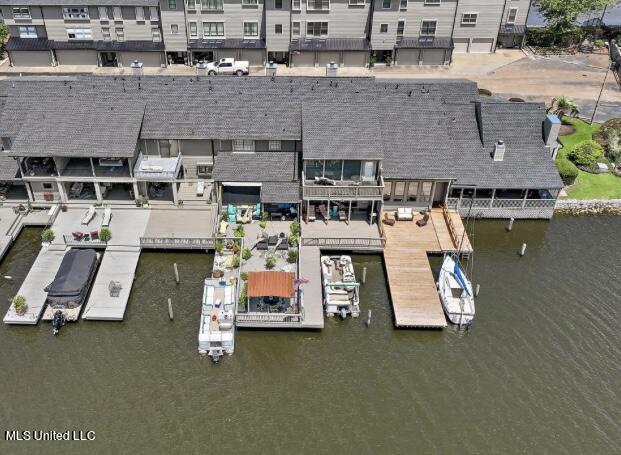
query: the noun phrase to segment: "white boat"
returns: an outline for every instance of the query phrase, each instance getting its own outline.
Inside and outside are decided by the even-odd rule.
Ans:
[[[360,316],[359,299],[359,285],[356,281],[353,264],[350,256],[321,256],[321,262],[322,276],[324,292],[324,305],[327,317],[331,317],[338,314],[344,319],[349,315],[356,317]]]
[[[461,326],[471,324],[475,315],[475,305],[472,287],[471,283],[466,276],[459,263],[454,260],[450,255],[446,255],[441,268],[437,285],[440,298],[445,312],[450,321]]]
[[[200,354],[210,356],[214,362],[218,362],[221,356],[234,353],[234,334],[235,328],[234,324],[235,304],[235,286],[231,284],[221,284],[219,280],[209,278],[205,280],[198,340],[198,349]]]

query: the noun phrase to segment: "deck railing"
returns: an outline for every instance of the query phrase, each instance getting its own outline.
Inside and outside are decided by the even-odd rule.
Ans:
[[[383,249],[385,241],[383,238],[328,238],[306,237],[302,237],[302,246],[313,246],[336,249],[369,249],[378,250]]]
[[[236,316],[236,320],[237,324],[242,325],[250,323],[288,324],[292,324],[301,323],[302,317],[300,313],[269,313],[253,312],[251,313],[238,313]]]
[[[463,208],[469,208],[472,203],[473,209],[489,209],[508,208],[512,209],[535,208],[554,208],[556,203],[556,199],[501,199],[497,198],[493,199],[471,199],[447,198],[447,206],[454,209]]]
[[[215,243],[214,239],[209,237],[203,238],[173,238],[165,237],[161,238],[147,237],[140,237],[140,246],[143,248],[160,248],[183,249],[210,249],[215,248]]]
[[[382,175],[379,178],[379,184],[375,185],[362,184],[353,184],[347,185],[343,184],[331,185],[319,185],[310,180],[307,181],[303,172],[302,176],[303,188],[303,199],[323,200],[332,199],[376,199],[381,200],[383,196],[384,183]]]
[[[78,240],[70,235],[63,235],[64,242],[67,246],[79,248],[104,248],[107,246],[107,242],[100,240]]]

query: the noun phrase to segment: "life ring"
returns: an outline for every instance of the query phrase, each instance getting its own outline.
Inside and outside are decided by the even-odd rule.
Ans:
[[[212,321],[216,321],[217,320],[217,316],[215,314],[213,315],[212,315],[211,319]]]

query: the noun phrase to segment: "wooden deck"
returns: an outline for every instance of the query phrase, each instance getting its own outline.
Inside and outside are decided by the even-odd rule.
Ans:
[[[383,225],[386,241],[384,256],[394,314],[395,326],[400,327],[427,328],[444,328],[447,324],[437,291],[432,270],[427,257],[428,253],[438,254],[457,251],[465,229],[457,212],[448,212],[448,222],[442,209],[433,209],[430,220],[426,226],[418,227],[415,222],[423,216],[417,213],[413,221],[399,221],[393,226]],[[465,234],[462,248],[465,253],[472,253],[472,248]]]

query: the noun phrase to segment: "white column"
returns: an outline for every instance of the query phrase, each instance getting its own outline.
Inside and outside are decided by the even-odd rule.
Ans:
[[[34,202],[34,196],[29,182],[26,182],[25,185],[27,191],[28,197],[31,202]]]
[[[57,181],[57,187],[61,202],[66,203],[68,202],[68,198],[66,193],[65,191],[65,187],[63,182]]]
[[[370,224],[374,223],[373,222],[373,217],[375,206],[375,200],[372,200],[371,210],[370,217]]]
[[[350,222],[351,216],[352,201],[350,199],[349,203],[348,216],[348,223]]]
[[[492,193],[490,203],[490,208],[493,208],[493,204],[494,202],[496,189],[494,188],[492,191]]]
[[[101,189],[99,182],[93,182],[94,187],[95,189],[96,197],[98,202],[102,204],[103,200]]]
[[[171,185],[172,185],[173,201],[176,206],[178,203],[178,197],[177,186],[176,182],[172,182]]]
[[[140,198],[140,194],[138,190],[138,185],[136,181],[132,182],[133,189],[134,193],[134,199],[137,200]]]

